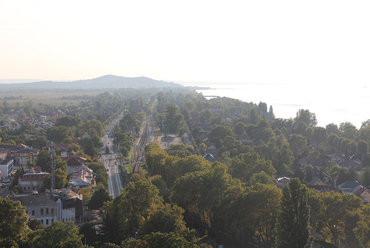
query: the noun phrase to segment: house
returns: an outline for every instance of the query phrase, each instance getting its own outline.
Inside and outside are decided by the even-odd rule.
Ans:
[[[317,158],[313,157],[305,157],[307,158],[303,158],[299,160],[299,163],[303,166],[309,164],[311,164],[313,166],[321,166],[323,164],[324,160],[322,159]]]
[[[354,193],[354,194],[359,197],[363,199],[365,204],[370,202],[370,194],[369,190],[368,190],[362,186]]]
[[[0,170],[2,178],[3,181],[13,170],[14,168],[14,160],[12,159],[6,159],[8,160],[4,160],[0,161]]]
[[[74,171],[81,166],[83,166],[86,160],[87,159],[74,155],[76,156],[67,157],[68,159],[64,161],[66,161],[68,170],[67,174],[69,175],[73,174]]]
[[[309,185],[325,185],[325,184],[320,178],[316,177],[314,177],[309,183]]]
[[[32,160],[36,159],[36,157],[39,153],[40,150],[35,148],[30,147],[29,149],[28,147],[23,149],[22,149],[15,152],[15,164],[18,165],[22,165],[22,166],[27,164],[28,158],[29,155],[32,154]]]
[[[291,179],[287,177],[280,177],[282,178],[278,178],[275,182],[275,184],[278,188],[283,189],[285,185],[286,187],[289,183]]]
[[[62,202],[62,209],[61,220],[62,222],[71,221],[71,220],[78,224],[82,223],[83,219],[83,196],[82,194],[78,194],[71,190],[67,189],[56,190],[56,194],[52,195],[50,198],[56,202],[59,200],[63,201]]]
[[[24,174],[22,178],[19,178],[18,182],[18,186],[22,188],[24,193],[31,193],[35,191],[37,191],[43,186],[43,182],[46,176],[50,174],[46,172],[31,173],[33,172]]]
[[[216,162],[217,160],[214,156],[208,153],[207,154],[203,156],[206,160],[212,162]]]
[[[320,193],[324,193],[333,191],[334,192],[338,192],[337,188],[333,186],[329,185],[308,185],[307,187],[309,188],[318,190]]]
[[[203,131],[207,133],[211,130],[213,126],[212,124],[198,123],[193,125],[193,129],[198,128],[196,127],[200,127]]]
[[[242,144],[253,143],[253,140],[248,138],[248,137],[247,135],[243,135],[241,136],[237,136],[237,140],[239,140]]]
[[[2,148],[0,148],[0,162],[2,160],[6,160],[7,158],[7,150],[6,150]]]
[[[92,170],[85,165],[82,165],[75,170],[71,176],[69,181],[68,188],[76,192],[77,194],[82,188],[89,187],[95,187],[96,185],[93,175],[93,170]]]
[[[15,152],[16,152],[27,147],[26,145],[20,144],[18,145],[0,145],[0,148],[6,150],[7,152],[8,159],[14,159],[15,157]]]
[[[143,109],[139,106],[134,106],[136,107],[131,107],[130,112],[131,114],[135,114],[143,111]]]
[[[29,216],[29,220],[36,219],[42,221],[40,222],[46,226],[50,225],[55,221],[61,221],[61,214],[62,206],[60,200],[56,202],[50,199],[47,195],[43,194],[24,194],[20,195],[15,195],[8,197],[14,201],[20,201],[22,206],[26,207],[26,212]]]
[[[349,158],[353,161],[355,161],[361,163],[363,159],[363,156],[360,154],[355,154],[357,155],[353,155]]]
[[[343,183],[338,186],[338,187],[342,189],[344,193],[354,194],[358,189],[362,187],[357,181],[347,181]]]
[[[68,149],[67,149],[69,145],[67,142],[67,144],[59,143],[55,143],[55,148],[58,148],[60,151],[60,157],[67,157],[67,155]],[[42,147],[42,150],[49,150],[51,146],[52,145],[49,145]]]
[[[345,167],[349,169],[349,168],[354,167],[354,168],[361,167],[361,163],[360,163],[356,161],[353,161],[349,160],[347,161],[343,161],[338,163],[339,166],[341,167]]]

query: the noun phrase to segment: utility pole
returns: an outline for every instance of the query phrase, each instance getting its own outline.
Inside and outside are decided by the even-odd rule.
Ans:
[[[55,190],[55,170],[56,166],[55,153],[55,146],[54,142],[51,142],[50,153],[51,169],[51,193],[53,194]]]

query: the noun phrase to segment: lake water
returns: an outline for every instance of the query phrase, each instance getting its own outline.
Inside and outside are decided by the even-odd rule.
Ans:
[[[197,84],[199,86],[207,86],[213,88],[208,90],[198,90],[205,96],[213,96],[228,97],[241,100],[247,102],[253,102],[258,104],[261,101],[267,103],[268,107],[272,104],[274,113],[277,118],[294,118],[299,109],[307,109],[311,112],[315,113],[318,122],[318,126],[326,127],[327,124],[334,123],[338,125],[343,122],[351,122],[359,129],[363,121],[370,119],[370,85],[336,85],[291,84],[263,84],[259,83],[241,84],[220,84],[216,85],[207,83]]]

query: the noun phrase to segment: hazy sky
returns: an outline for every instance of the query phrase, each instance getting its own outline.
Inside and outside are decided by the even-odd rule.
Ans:
[[[305,82],[328,83],[368,83],[370,78],[370,1],[313,0],[307,1],[283,1],[279,0],[267,1],[135,1],[44,1],[34,0],[16,1],[0,0],[0,79],[19,79],[72,80],[93,78],[109,74],[131,77],[144,76],[160,80],[191,81],[295,83]]]

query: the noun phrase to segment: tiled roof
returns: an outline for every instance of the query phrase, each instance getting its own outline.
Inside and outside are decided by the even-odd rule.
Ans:
[[[339,185],[340,188],[355,188],[361,185],[356,181],[347,181]]]
[[[31,194],[29,195],[15,195],[10,197],[11,200],[16,201],[20,201],[22,206],[31,206],[47,204],[55,204],[55,202],[50,199],[49,198],[48,196],[41,194]]]
[[[16,151],[16,153],[32,153],[30,152],[35,153],[39,152],[39,149],[33,148],[26,148]]]

